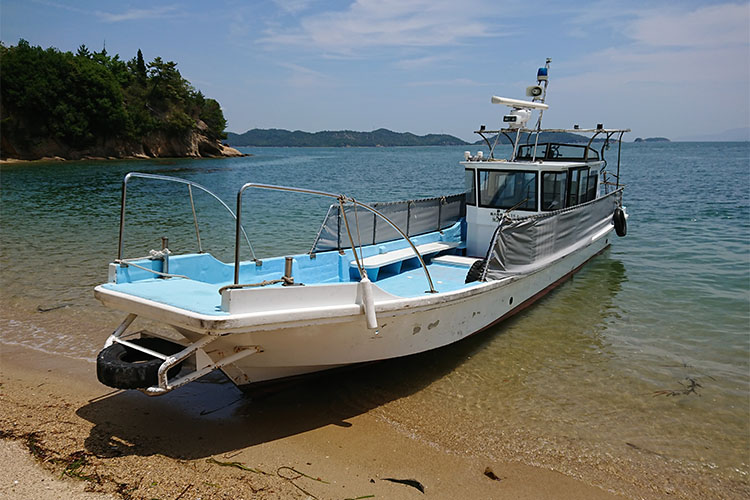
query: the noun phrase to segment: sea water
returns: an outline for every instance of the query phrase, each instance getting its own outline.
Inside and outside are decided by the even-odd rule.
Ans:
[[[621,179],[625,186],[624,203],[630,216],[628,235],[531,308],[487,332],[448,348],[384,365],[343,385],[353,399],[372,398],[365,406],[398,429],[450,451],[545,466],[635,496],[651,490],[656,494],[735,496],[747,492],[750,446],[750,143],[628,143],[623,145]],[[462,147],[422,148],[247,148],[250,157],[226,159],[6,163],[0,170],[0,341],[91,361],[124,314],[105,309],[93,299],[92,287],[106,280],[108,262],[116,258],[122,177],[130,170],[181,177],[205,185],[233,207],[238,188],[246,182],[288,185],[346,194],[366,202],[403,200],[463,192]],[[307,195],[248,190],[242,212],[253,249],[243,246],[242,259],[308,251],[331,200]],[[198,246],[187,186],[135,179],[129,184],[124,257],[143,256],[167,235],[172,252],[196,251]],[[202,248],[229,262],[234,257],[233,219],[213,198],[193,189]],[[616,151],[610,150],[608,170],[615,169]]]

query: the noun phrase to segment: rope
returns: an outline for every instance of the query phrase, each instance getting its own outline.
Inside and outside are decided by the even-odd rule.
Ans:
[[[284,283],[286,285],[294,285],[301,286],[301,284],[295,284],[294,279],[286,276],[282,276],[282,278],[274,280],[265,280],[261,282],[257,283],[241,284],[233,284],[224,286],[219,289],[218,293],[221,295],[225,290],[267,286],[280,283]]]
[[[122,260],[115,260],[115,262],[126,267],[131,266],[156,274],[162,277],[169,278],[178,278],[191,279],[187,276],[183,275],[170,274],[157,271],[130,262],[126,262]]]

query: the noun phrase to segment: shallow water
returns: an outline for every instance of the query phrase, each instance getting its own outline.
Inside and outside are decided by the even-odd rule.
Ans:
[[[643,494],[638,485],[660,482],[656,492],[681,496],[732,496],[747,491],[750,438],[750,143],[656,143],[623,145],[624,202],[630,214],[629,233],[569,281],[528,310],[492,330],[446,349],[390,363],[349,380],[342,390],[354,404],[369,397],[379,415],[400,430],[450,451],[543,465],[634,495]],[[464,176],[458,163],[464,147],[339,149],[269,148],[247,149],[256,156],[238,159],[40,163],[3,165],[0,171],[0,341],[91,360],[123,314],[106,310],[93,300],[92,287],[105,280],[107,263],[116,257],[121,179],[131,170],[183,177],[203,184],[232,205],[238,186],[247,181],[300,186],[351,195],[364,201],[387,201],[460,192]],[[128,224],[125,241],[125,256],[144,255],[167,234],[172,251],[194,251],[197,247],[186,188],[135,180],[129,188]],[[250,218],[247,227],[258,257],[309,250],[329,201],[313,197],[252,191],[243,209]],[[204,248],[225,260],[232,260],[233,222],[209,197],[194,191]]]

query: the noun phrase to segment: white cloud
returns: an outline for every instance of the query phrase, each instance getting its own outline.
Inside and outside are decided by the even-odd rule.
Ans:
[[[117,22],[150,19],[155,19],[167,17],[171,17],[178,12],[177,6],[164,6],[147,9],[131,9],[121,13],[113,13],[100,11],[96,11],[95,14],[98,18],[106,22],[116,23]]]
[[[400,46],[425,47],[444,46],[460,43],[471,38],[498,36],[488,23],[478,20],[483,18],[477,13],[485,11],[480,7],[481,0],[466,0],[460,3],[449,0],[418,0],[407,2],[403,0],[358,0],[344,10],[317,14],[303,18],[298,28],[281,30],[270,27],[261,41],[270,45],[312,46],[328,52],[351,55],[362,49]]]
[[[658,10],[631,12],[627,14],[631,19],[621,25],[622,32],[630,38],[629,42],[587,54],[575,61],[567,61],[567,69],[574,67],[579,70],[578,76],[566,79],[568,83],[573,82],[577,85],[610,86],[614,88],[631,85],[651,85],[665,89],[677,86],[685,88],[701,88],[705,91],[722,88],[729,82],[747,83],[750,78],[750,4],[721,4],[689,10],[672,9],[668,13]]]
[[[427,81],[411,82],[406,85],[409,87],[430,87],[434,86],[461,87],[472,86],[470,87],[485,86],[489,84],[477,82],[473,80],[464,78],[455,78],[457,79]]]
[[[681,12],[673,10],[647,12],[634,22],[627,34],[636,41],[653,47],[711,47],[741,44],[746,46],[750,41],[748,34],[750,23],[750,4],[723,4],[699,8],[695,10]]]
[[[438,55],[434,55],[404,59],[398,61],[394,63],[394,66],[400,69],[409,70],[413,70],[422,69],[450,59],[449,55],[442,54]]]
[[[335,84],[334,80],[325,74],[307,67],[297,64],[282,62],[278,62],[277,65],[290,71],[290,75],[286,80],[286,84],[291,87],[307,88],[324,86],[329,88]]]
[[[48,0],[32,0],[32,2],[38,4],[60,9],[81,14],[93,15],[99,19],[105,22],[113,23],[125,21],[148,19],[155,19],[168,17],[172,17],[182,14],[177,5],[150,8],[148,9],[130,9],[124,12],[120,13],[107,12],[98,10],[94,11],[65,4]]]
[[[32,0],[32,2],[38,4],[61,9],[81,14],[88,14],[89,12],[87,10],[56,2],[49,1],[45,0]]]
[[[307,9],[310,6],[311,0],[273,0],[273,2],[283,10],[288,13],[295,14],[302,11]]]
[[[229,36],[232,38],[241,38],[247,35],[249,31],[249,25],[245,18],[244,12],[234,12],[231,17],[229,23]]]

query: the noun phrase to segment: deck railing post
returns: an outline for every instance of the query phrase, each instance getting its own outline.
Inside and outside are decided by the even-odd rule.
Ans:
[[[192,198],[192,187],[198,188],[211,196],[217,201],[229,212],[232,217],[236,218],[235,214],[228,205],[215,194],[198,183],[180,178],[160,175],[135,172],[130,172],[124,177],[122,189],[118,252],[117,261],[123,260],[124,244],[124,231],[126,207],[127,182],[133,177],[174,182],[188,185],[196,230],[198,232],[197,219]],[[251,243],[244,228],[240,228],[242,234],[250,249],[253,260],[257,260]],[[200,236],[198,236],[199,251],[202,251]]]
[[[203,253],[200,235],[199,228],[192,190],[192,186],[188,183],[188,189],[193,218],[196,234],[199,252],[199,253]]]
[[[413,200],[408,200],[407,203],[407,215],[406,234],[410,236],[410,230],[411,210],[411,206],[413,202]]]
[[[247,184],[241,188],[237,195],[236,218],[235,241],[235,249],[234,280],[235,285],[239,284],[240,264],[240,229],[243,227],[241,223],[242,195]]]
[[[125,220],[126,202],[126,198],[127,182],[131,175],[132,174],[128,173],[123,180],[121,195],[121,206],[120,219],[119,236],[118,249],[117,260],[122,260],[123,251],[124,243],[124,226]]]

